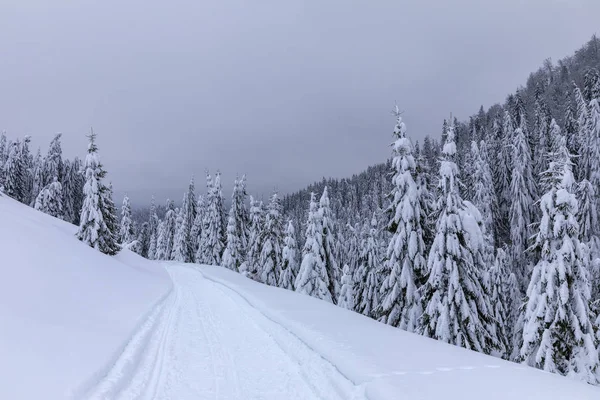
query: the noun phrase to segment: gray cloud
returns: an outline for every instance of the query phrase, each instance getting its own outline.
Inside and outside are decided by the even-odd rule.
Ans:
[[[275,186],[286,193],[326,176],[346,177],[388,157],[393,120],[389,113],[395,101],[403,108],[410,135],[417,140],[428,134],[439,135],[442,119],[452,112],[462,118],[502,100],[549,56],[555,60],[573,52],[594,34],[600,9],[598,0],[412,1],[239,1],[86,1],[4,0],[0,5],[0,129],[7,129],[10,136],[33,135],[35,144],[45,149],[54,132],[63,132],[63,146],[66,156],[83,155],[86,147],[85,134],[92,125],[99,136],[100,153],[119,196],[128,191],[134,204],[147,203],[153,192],[162,203],[166,197],[180,199],[192,174],[196,175],[198,188],[204,185],[204,169],[221,169],[227,196],[235,174],[247,173],[250,192],[267,193]]]

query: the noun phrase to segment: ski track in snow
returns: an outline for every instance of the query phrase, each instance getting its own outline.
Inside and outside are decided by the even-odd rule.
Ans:
[[[343,376],[336,368],[285,328],[265,316],[231,288],[205,278],[199,270],[191,266],[167,264],[174,286],[172,293],[156,307],[132,338],[122,354],[103,379],[83,397],[91,399],[171,399],[268,400],[272,399],[335,400],[366,400],[364,385],[356,385]]]

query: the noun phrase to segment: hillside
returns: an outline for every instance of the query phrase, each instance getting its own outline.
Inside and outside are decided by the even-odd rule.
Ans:
[[[383,400],[402,398],[413,399],[558,399],[598,399],[600,389],[557,376],[407,333],[307,296],[257,283],[224,268],[148,261],[124,250],[116,257],[108,257],[85,246],[73,237],[74,227],[2,196],[0,200],[0,250],[3,255],[0,296],[2,327],[0,331],[0,398],[21,399],[104,398],[140,398],[301,399],[324,398]]]

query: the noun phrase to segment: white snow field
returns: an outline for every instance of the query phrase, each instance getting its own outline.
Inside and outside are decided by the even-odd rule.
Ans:
[[[3,277],[0,284],[0,399],[228,399],[413,400],[502,400],[506,399],[581,400],[600,399],[600,388],[441,343],[380,324],[362,316],[306,296],[256,283],[221,267],[148,262],[125,250],[116,257],[107,257],[83,245],[73,236],[76,228],[17,203],[4,196],[0,198],[0,247]]]

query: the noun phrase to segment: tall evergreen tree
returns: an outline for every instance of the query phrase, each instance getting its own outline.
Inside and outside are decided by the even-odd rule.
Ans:
[[[340,273],[335,254],[335,247],[333,223],[333,215],[330,207],[330,203],[327,186],[325,186],[319,203],[319,220],[322,231],[321,236],[325,267],[328,277],[328,287],[333,301],[336,302],[339,295],[340,285]]]
[[[262,207],[260,203],[251,196],[250,197],[250,215],[249,230],[248,243],[245,260],[239,268],[240,272],[249,278],[257,280],[259,279],[258,272],[259,259],[261,254],[260,239],[264,220]]]
[[[380,304],[379,290],[381,286],[380,277],[380,268],[381,258],[380,247],[377,242],[377,220],[374,213],[369,224],[365,227],[368,233],[364,235],[365,239],[362,243],[358,260],[358,266],[355,272],[354,280],[355,284],[355,311],[369,317],[375,318]]]
[[[340,307],[353,311],[355,307],[354,288],[354,283],[352,274],[348,265],[344,265],[343,270],[341,281],[342,285],[339,297],[337,303]]]
[[[494,236],[495,229],[493,208],[494,209],[496,205],[496,196],[493,185],[486,144],[483,140],[478,147],[474,141],[472,144],[471,152],[474,165],[472,182],[474,186],[473,193],[473,203],[481,214],[483,221],[482,229],[487,249],[486,251],[487,259],[491,265],[491,258],[493,258],[495,245]]]
[[[574,180],[570,158],[564,137],[559,137],[558,151],[552,155],[552,160],[544,177],[550,189],[542,198],[540,202],[542,217],[536,239],[535,246],[540,249],[541,258],[535,266],[527,292],[527,303],[524,318],[523,343],[520,354],[522,360],[529,365],[548,371],[576,377],[590,383],[598,383],[597,371],[599,364],[589,307],[590,295],[590,284],[587,270],[589,262],[586,256],[585,246],[579,240],[579,228],[575,216],[579,204],[573,192]]]
[[[280,276],[278,286],[286,289],[293,290],[299,267],[297,260],[297,243],[294,225],[292,220],[289,219],[285,234],[284,245],[282,252],[282,272]]]
[[[176,229],[172,253],[172,260],[180,262],[190,262],[191,260],[188,252],[190,247],[189,238],[189,233],[190,231],[188,223],[189,219],[185,209],[182,207],[177,214],[176,223]]]
[[[526,252],[528,245],[528,240],[532,235],[531,226],[534,217],[534,213],[533,209],[535,196],[534,184],[531,169],[531,164],[530,151],[527,140],[524,133],[521,128],[516,128],[513,147],[513,162],[511,186],[511,191],[512,203],[510,209],[511,243],[511,257],[515,265],[515,272],[522,286],[527,283],[529,276],[528,258]]]
[[[265,217],[264,227],[259,238],[261,250],[259,260],[259,264],[260,280],[267,285],[277,286],[281,275],[282,269],[283,228],[282,223],[281,204],[277,193],[273,193]]]
[[[222,224],[222,204],[220,180],[219,174],[217,174],[213,183],[211,176],[207,174],[207,186],[208,190],[206,212],[205,210],[203,221],[203,226],[199,243],[199,248],[196,255],[196,262],[208,265],[220,265],[222,255],[224,248],[224,242]]]
[[[79,230],[77,234],[78,239],[92,247],[106,254],[113,255],[118,252],[118,246],[116,242],[114,233],[105,218],[106,214],[103,209],[104,205],[104,192],[106,189],[102,181],[106,174],[105,170],[99,160],[98,152],[98,148],[95,141],[96,135],[92,130],[88,136],[89,140],[88,152],[84,163],[85,174],[84,197],[80,220]]]
[[[150,241],[148,251],[148,257],[151,261],[156,259],[157,242],[158,238],[158,230],[159,220],[156,211],[155,197],[153,195],[151,199],[150,212],[148,226]]]
[[[329,277],[326,269],[325,260],[325,251],[323,246],[321,218],[317,205],[314,192],[311,194],[308,218],[305,237],[306,237],[305,243],[303,249],[303,256],[301,266],[295,284],[295,291],[333,303],[329,282]]]
[[[26,201],[26,185],[27,187],[26,166],[24,160],[22,159],[21,142],[18,140],[12,143],[5,166],[5,173],[4,192],[9,196],[20,202]]]
[[[62,134],[58,132],[54,137],[51,142],[46,156],[43,163],[43,171],[42,175],[43,179],[43,186],[50,184],[55,178],[62,183],[62,178],[63,164],[62,157],[61,138]]]
[[[245,210],[245,193],[243,185],[243,181],[236,179],[234,183],[231,206],[229,212],[228,221],[226,229],[227,235],[227,243],[223,255],[222,266],[237,272],[244,260],[247,243],[247,224]]]
[[[387,264],[385,270],[387,272],[380,290],[381,302],[380,308],[377,313],[380,321],[413,332],[417,329],[418,320],[423,310],[420,296],[417,289],[425,283],[427,272],[425,256],[425,246],[423,238],[423,229],[421,225],[420,192],[415,182],[416,168],[411,141],[406,136],[406,127],[396,106],[396,125],[394,131],[394,142],[392,146],[393,159],[392,163],[394,175],[393,177],[392,202],[388,210],[389,217],[388,230],[393,234],[387,249]]]
[[[121,211],[121,217],[119,233],[119,238],[120,244],[125,247],[134,242],[135,240],[135,235],[133,229],[133,224],[131,212],[131,206],[129,198],[126,194],[123,200]]]
[[[429,277],[422,290],[425,307],[419,330],[426,336],[485,353],[490,353],[499,348],[498,339],[493,336],[493,316],[483,281],[484,261],[482,234],[479,226],[480,218],[476,209],[469,203],[463,201],[458,190],[458,168],[455,162],[456,154],[456,146],[454,142],[454,126],[449,126],[440,169],[440,183],[441,195],[438,208],[440,213],[437,223],[437,233],[428,260]]]
[[[177,215],[173,201],[167,198],[167,209],[163,223],[157,239],[157,247],[155,257],[158,260],[171,260],[174,246],[174,242],[177,222]]]

